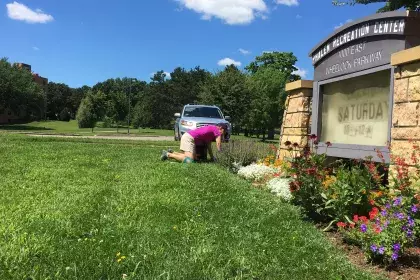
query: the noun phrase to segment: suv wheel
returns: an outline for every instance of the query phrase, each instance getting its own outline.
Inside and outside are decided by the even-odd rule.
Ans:
[[[177,133],[174,129],[174,140],[176,141],[180,141],[180,138],[179,133]]]

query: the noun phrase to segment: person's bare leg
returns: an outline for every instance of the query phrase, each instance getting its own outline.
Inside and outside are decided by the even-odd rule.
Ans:
[[[168,158],[174,159],[180,162],[182,162],[188,157],[192,159],[194,159],[193,154],[189,152],[179,153],[173,152],[175,153],[168,153]]]
[[[183,162],[186,157],[185,154],[175,153],[168,153],[168,158],[171,159],[175,159],[176,161]]]

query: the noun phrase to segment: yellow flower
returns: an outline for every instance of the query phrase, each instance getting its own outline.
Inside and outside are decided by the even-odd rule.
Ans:
[[[122,254],[119,252],[115,255],[118,257]]]
[[[327,175],[325,180],[322,182],[324,183],[322,183],[325,189],[329,189],[327,188],[336,181],[336,177]]]

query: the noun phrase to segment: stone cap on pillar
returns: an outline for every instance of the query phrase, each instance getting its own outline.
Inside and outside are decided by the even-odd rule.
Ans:
[[[285,89],[288,92],[293,90],[302,89],[313,89],[313,81],[311,80],[299,80],[297,81],[296,81],[289,83],[286,84]]]
[[[413,62],[418,61],[420,61],[420,46],[416,47],[405,50],[392,54],[391,59],[391,64],[392,66],[396,66]]]

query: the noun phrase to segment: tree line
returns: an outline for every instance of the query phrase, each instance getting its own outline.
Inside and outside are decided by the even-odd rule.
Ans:
[[[225,115],[230,115],[235,132],[254,133],[272,138],[274,129],[279,128],[281,123],[286,95],[284,88],[287,83],[301,78],[294,74],[297,58],[290,52],[273,52],[262,54],[242,70],[233,65],[226,66],[222,71],[212,73],[199,67],[187,70],[181,67],[175,68],[168,77],[163,70],[155,73],[149,82],[131,78],[117,78],[98,83],[92,87],[71,88],[65,84],[50,82],[44,92],[33,80],[30,72],[12,65],[6,59],[2,59],[0,65],[0,107],[31,111],[40,118],[65,121],[76,118],[80,128],[94,128],[100,120],[105,126],[112,127],[127,126],[129,119],[131,127],[140,128],[173,129],[175,112],[181,112],[184,105],[195,103],[219,106]]]
[[[149,83],[130,78],[118,79],[109,79],[92,87],[81,102],[76,117],[81,128],[95,127],[97,121],[115,125],[127,124],[129,118],[133,127],[140,128],[173,129],[174,121],[174,113],[181,112],[184,105],[194,103],[219,106],[225,115],[230,115],[235,132],[254,132],[264,137],[273,138],[275,129],[280,127],[282,119],[286,94],[284,88],[286,83],[300,79],[298,75],[292,74],[297,70],[294,66],[298,60],[292,53],[284,52],[271,52],[260,55],[242,71],[233,65],[226,66],[224,70],[215,73],[211,73],[199,67],[188,70],[178,67],[171,72],[169,77],[162,71],[156,72]]]

